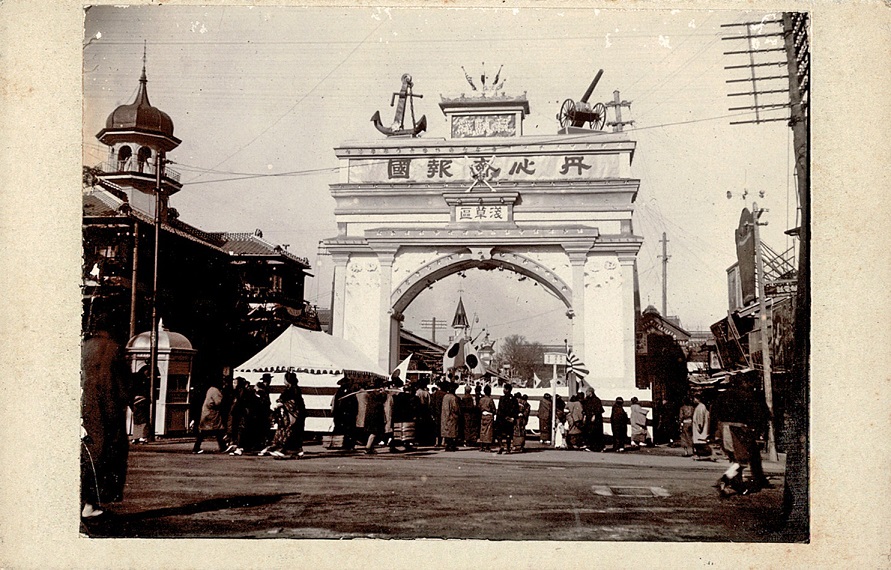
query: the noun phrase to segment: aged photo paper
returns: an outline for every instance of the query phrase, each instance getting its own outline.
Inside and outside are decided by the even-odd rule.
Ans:
[[[0,314],[4,334],[0,350],[5,375],[0,406],[0,497],[0,568],[588,568],[592,567],[713,568],[891,568],[891,455],[884,449],[891,432],[889,353],[891,337],[888,285],[891,273],[885,230],[891,211],[888,132],[891,121],[891,3],[876,1],[848,4],[825,2],[610,2],[589,10],[628,10],[631,23],[633,11],[716,11],[764,13],[787,11],[809,12],[811,20],[811,278],[810,539],[808,543],[663,542],[310,539],[275,540],[90,538],[79,531],[80,368],[82,257],[82,185],[85,143],[107,153],[95,139],[95,115],[104,118],[118,104],[133,101],[139,69],[124,71],[131,80],[92,110],[85,107],[87,45],[102,35],[85,36],[85,4],[68,0],[51,3],[0,0],[0,121],[2,173],[0,255],[6,295]],[[442,10],[502,10],[527,11],[589,8],[582,2],[391,2],[387,7],[363,1],[299,2],[300,6],[325,7],[336,20],[344,9],[367,9],[369,18],[386,18],[389,8],[429,11],[434,26],[447,21]],[[392,62],[384,90],[377,94],[380,133],[406,127],[390,123],[389,90],[398,92],[402,62]],[[577,81],[563,89],[567,97],[579,98],[598,65],[582,60]],[[216,16],[228,2],[166,2],[165,7],[203,7]],[[364,108],[349,111],[371,139],[374,126]],[[428,93],[418,89],[429,120],[441,93]],[[458,126],[509,131],[516,126],[506,119],[496,124]],[[557,49],[533,56],[543,74],[549,57],[561,57]],[[532,102],[559,116],[561,100]],[[512,210],[493,201],[486,212],[500,218]],[[661,171],[696,167],[699,157],[690,157],[691,165],[661,164]],[[151,40],[146,47],[149,79],[162,73],[152,68]],[[721,186],[714,194],[724,209],[731,193]],[[446,70],[457,78],[455,90],[469,90],[458,70]],[[331,272],[326,274],[319,296],[330,294]],[[694,175],[704,180],[717,175],[704,166]],[[150,84],[153,102],[170,101]],[[697,276],[677,276],[693,291]],[[273,6],[283,4],[258,0],[237,5]],[[479,75],[478,60],[465,62],[472,75]],[[491,61],[485,71],[494,75],[502,62]],[[775,219],[770,231],[780,231],[786,220]],[[758,178],[754,167],[745,174],[750,182]],[[192,73],[213,73],[195,63]],[[599,34],[593,49],[603,49],[604,38]],[[656,297],[643,299],[643,305],[659,305]],[[721,68],[701,70],[723,78]],[[347,112],[327,104],[324,113]],[[347,137],[324,132],[339,144]],[[677,98],[697,97],[678,90]],[[343,89],[364,89],[352,82]],[[646,276],[658,283],[658,271]],[[338,233],[333,223],[327,238]]]

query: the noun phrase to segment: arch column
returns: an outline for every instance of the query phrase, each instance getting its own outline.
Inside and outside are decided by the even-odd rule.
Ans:
[[[393,358],[390,351],[394,328],[396,329],[396,342],[398,347],[398,334],[399,320],[393,319],[395,315],[390,303],[392,288],[392,268],[398,247],[384,248],[375,248],[380,266],[380,282],[378,340],[378,359],[380,367],[389,372],[396,365],[391,362]]]
[[[586,324],[585,293],[585,278],[584,271],[590,245],[571,247],[564,245],[564,249],[567,253],[572,271],[572,343],[573,351],[583,362],[588,363],[585,348]],[[574,394],[578,389],[576,378],[573,377],[569,382],[570,394]]]
[[[332,336],[344,338],[344,322],[346,279],[346,267],[350,257],[350,253],[333,251],[332,250],[331,254],[334,265],[333,285],[332,294],[332,313],[331,332]]]
[[[619,254],[618,259],[620,265],[623,282],[622,288],[623,292],[622,331],[624,337],[623,350],[624,368],[628,387],[636,387],[636,341],[635,328],[636,310],[634,300],[634,287],[636,267],[636,255]]]

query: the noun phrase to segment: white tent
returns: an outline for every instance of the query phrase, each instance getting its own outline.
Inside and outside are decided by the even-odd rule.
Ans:
[[[370,359],[349,341],[320,332],[306,330],[291,326],[262,350],[235,369],[234,375],[244,377],[254,385],[266,373],[271,374],[271,398],[273,404],[285,386],[284,373],[291,370],[297,375],[308,413],[305,430],[315,432],[331,432],[333,427],[331,409],[332,399],[338,388],[338,381],[348,375],[375,375],[386,376],[387,372],[381,369],[377,363]]]

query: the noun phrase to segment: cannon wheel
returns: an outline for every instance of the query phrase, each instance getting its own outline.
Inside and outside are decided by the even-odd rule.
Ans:
[[[574,113],[575,105],[572,99],[565,99],[557,116],[560,126],[564,128],[572,125]]]
[[[606,111],[605,107],[603,103],[597,103],[592,110],[596,118],[591,121],[591,125],[592,129],[597,130],[602,130],[604,126],[606,118]]]

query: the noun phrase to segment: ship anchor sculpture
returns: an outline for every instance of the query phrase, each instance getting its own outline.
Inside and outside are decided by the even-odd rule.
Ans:
[[[421,98],[424,96],[413,94],[412,89],[413,84],[411,76],[407,73],[402,76],[402,85],[399,93],[393,93],[391,100],[391,107],[394,106],[397,95],[399,99],[392,125],[390,127],[386,127],[382,124],[379,111],[376,111],[371,120],[378,131],[388,136],[399,136],[410,135],[415,138],[420,133],[426,130],[427,123],[425,115],[420,116],[422,117],[416,123],[413,104],[413,98]],[[405,113],[406,101],[408,101],[412,120],[411,128],[405,128]]]

